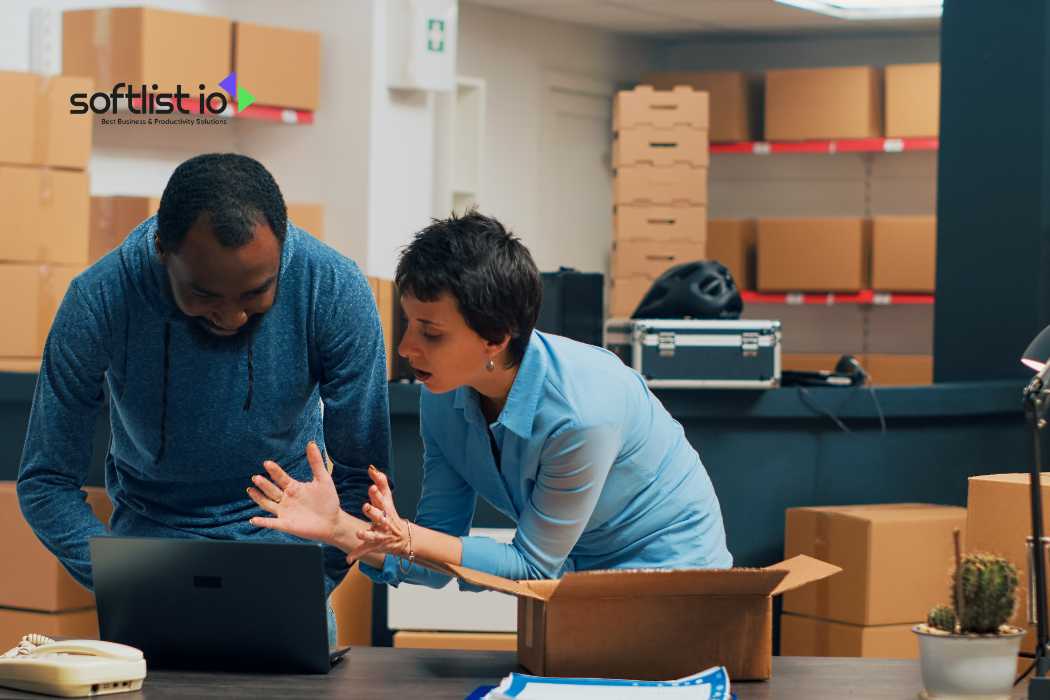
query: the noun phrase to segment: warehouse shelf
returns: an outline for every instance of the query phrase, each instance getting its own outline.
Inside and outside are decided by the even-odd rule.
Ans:
[[[834,154],[839,153],[874,153],[878,152],[891,153],[938,150],[939,138],[917,138],[882,138],[788,141],[748,141],[710,144],[710,153],[719,153],[765,155],[784,153]]]
[[[751,291],[742,291],[741,295],[744,302],[760,304],[817,305],[851,304],[884,306],[893,305],[933,305],[935,296],[926,294],[901,294],[863,290],[855,293],[763,293]]]
[[[255,103],[242,112],[237,113],[231,101],[227,108],[219,114],[207,114],[209,118],[219,119],[226,118],[236,118],[279,123],[307,125],[314,123],[314,115],[313,111],[294,109]],[[190,114],[185,115],[176,113],[161,115],[147,115],[134,113],[129,110],[127,100],[122,98],[117,101],[117,116],[152,117],[167,119],[172,119],[181,117],[200,116],[200,112],[196,109],[197,103],[191,100],[186,102],[186,107]],[[141,98],[131,102],[137,110],[141,109],[142,103]],[[114,116],[112,112],[98,116]]]

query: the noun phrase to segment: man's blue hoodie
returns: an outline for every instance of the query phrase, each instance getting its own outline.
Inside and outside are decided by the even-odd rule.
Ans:
[[[249,337],[211,338],[175,305],[166,271],[155,249],[156,217],[151,217],[134,229],[122,245],[77,277],[66,294],[47,340],[34,396],[18,480],[21,511],[39,537],[81,584],[92,587],[88,538],[107,532],[93,514],[81,489],[88,475],[96,417],[108,397],[112,435],[106,462],[106,488],[115,508],[109,526],[114,535],[298,541],[282,533],[250,526],[249,517],[263,514],[246,495],[251,475],[263,473],[262,462],[271,458],[298,480],[311,479],[304,449],[312,439],[334,461],[333,475],[344,510],[359,515],[367,496],[369,463],[387,471],[389,458],[389,413],[382,328],[367,281],[356,264],[290,223],[283,246],[275,302]],[[325,553],[328,591],[346,574],[345,554],[328,546]]]

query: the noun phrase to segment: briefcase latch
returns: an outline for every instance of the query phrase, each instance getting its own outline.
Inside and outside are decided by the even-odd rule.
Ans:
[[[760,334],[756,332],[745,332],[741,334],[741,348],[743,357],[757,357],[759,348],[759,344]]]
[[[663,331],[658,333],[658,343],[659,355],[662,357],[673,357],[675,353],[676,343],[676,334],[672,331]]]

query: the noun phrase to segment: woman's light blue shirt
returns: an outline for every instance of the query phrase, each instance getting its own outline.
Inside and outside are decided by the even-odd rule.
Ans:
[[[557,578],[567,571],[621,568],[731,567],[719,504],[709,476],[679,423],[670,416],[639,375],[606,350],[534,330],[502,413],[494,423],[486,424],[476,391],[466,386],[440,395],[422,390],[420,415],[424,451],[423,482],[416,523],[463,539],[462,565],[509,579]],[[511,545],[468,535],[479,495],[518,525]],[[442,587],[449,578],[417,565],[402,574],[396,557],[386,556],[382,571],[362,564],[362,570],[376,580],[395,585],[402,581]],[[494,460],[489,429],[499,449],[499,464]]]

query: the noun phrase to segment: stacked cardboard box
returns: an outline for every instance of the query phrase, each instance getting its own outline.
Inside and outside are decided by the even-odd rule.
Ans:
[[[738,288],[742,290],[751,290],[755,289],[756,271],[756,257],[757,223],[754,219],[718,219],[708,221],[707,257],[725,265],[733,276]]]
[[[318,108],[320,89],[320,34],[243,22],[234,23],[230,19],[143,7],[72,10],[63,13],[63,64],[65,72],[86,71],[94,77],[97,89],[108,93],[118,81],[136,86],[149,85],[152,92],[173,92],[179,84],[190,96],[186,109],[198,104],[199,86],[205,84],[203,92],[210,93],[232,70],[237,73],[238,86],[248,91],[258,104],[312,111]]]
[[[887,137],[935,137],[939,135],[940,80],[940,65],[936,63],[890,65],[885,68],[885,131]]]
[[[877,216],[873,218],[871,286],[879,291],[930,294],[935,291],[936,263],[936,218],[932,216]]]
[[[867,372],[872,386],[881,387],[927,385],[933,382],[933,359],[931,355],[916,354],[862,353],[852,355]],[[832,353],[783,353],[782,358],[783,370],[808,371],[833,371],[841,355]]]
[[[733,71],[716,72],[679,72],[655,73],[644,76],[642,82],[659,90],[670,90],[679,85],[689,86],[696,90],[709,93],[710,121],[709,135],[712,142],[748,141],[757,135],[756,125],[757,104],[761,96],[759,91],[751,87],[760,88],[760,83],[752,83],[746,73]]]
[[[432,632],[398,631],[394,635],[393,643],[395,648],[434,649],[452,649],[472,651],[515,651],[517,647],[517,633]]]
[[[765,139],[770,140],[849,139],[879,137],[883,135],[883,89],[880,71],[872,66],[837,68],[771,70],[766,72],[765,94]]]
[[[324,208],[322,204],[316,203],[287,203],[287,216],[288,220],[320,240],[324,240]]]
[[[158,212],[160,197],[122,196],[90,197],[89,262],[94,263],[107,253],[120,245],[130,232],[142,222]],[[287,220],[318,238],[323,239],[324,206],[316,203],[287,203]]]
[[[112,250],[118,247],[132,230],[145,220],[154,215],[159,210],[159,197],[117,196],[109,197],[91,197],[89,259],[92,264]]]
[[[321,44],[320,33],[266,26],[245,22],[235,22],[234,27],[233,68],[237,73],[238,81],[249,90],[259,104],[313,111],[318,108],[320,92],[320,66]]]
[[[69,575],[54,556],[40,542],[21,515],[14,482],[0,482],[0,559],[8,564],[4,575],[0,577],[0,649],[5,650],[15,646],[22,636],[31,633],[79,638],[97,638],[98,632],[93,596]],[[85,488],[88,503],[98,518],[106,524],[113,509],[103,489]]]
[[[370,646],[372,642],[372,602],[373,582],[355,566],[351,568],[343,582],[332,593],[329,601],[337,620],[339,646]]]
[[[880,505],[791,508],[786,513],[785,555],[808,554],[843,568],[842,574],[785,595],[781,623],[781,651],[782,655],[822,656],[869,656],[887,658],[917,658],[917,646],[910,627],[924,620],[931,606],[948,601],[949,575],[953,560],[953,530],[966,528],[966,512],[964,508],[923,504],[884,504]]]
[[[70,114],[68,101],[70,93],[90,91],[92,84],[89,78],[62,76],[48,78],[28,73],[0,72],[0,109],[4,128],[0,130],[0,207],[5,213],[5,233],[0,239],[0,315],[7,325],[0,341],[0,366],[7,370],[36,369],[52,319],[71,279],[85,266],[88,260],[88,219],[89,189],[87,167],[91,148],[92,118]]]
[[[368,277],[369,282],[377,307],[382,326],[387,366],[387,378],[392,380],[397,354],[396,341],[394,331],[398,324],[395,315],[401,313],[400,304],[397,297],[396,286],[392,280],[374,277]]]
[[[708,94],[682,85],[668,91],[658,91],[645,85],[618,93],[614,105],[614,140],[613,154],[616,177],[614,183],[614,243],[611,268],[610,316],[629,316],[655,279],[674,264],[706,258],[707,176],[709,159],[708,124]]]
[[[870,222],[861,218],[828,218],[814,219],[793,218],[789,219],[759,219],[757,227],[757,288],[769,292],[855,292],[869,287],[869,265],[871,242]]]
[[[1029,475],[1025,473],[1006,473],[970,477],[968,482],[966,550],[970,552],[985,552],[1004,557],[1017,567],[1019,576],[1016,608],[1009,624],[1030,630],[1021,646],[1024,651],[1033,652],[1035,642],[1035,625],[1028,625],[1029,595],[1029,571],[1026,538],[1031,536],[1032,523],[1030,510]],[[1042,473],[1041,478],[1041,496],[1044,504],[1050,501],[1050,474]],[[1043,508],[1043,533],[1050,533],[1050,509]]]

